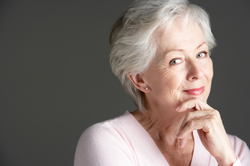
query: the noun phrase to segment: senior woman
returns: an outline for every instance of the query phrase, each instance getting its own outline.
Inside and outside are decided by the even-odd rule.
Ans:
[[[93,125],[84,132],[78,143],[75,156],[75,166],[175,166],[213,166],[217,165],[224,166],[250,166],[250,151],[246,144],[236,136],[228,135],[224,128],[219,112],[207,104],[207,100],[210,91],[213,74],[213,67],[209,52],[215,45],[215,40],[211,31],[208,16],[204,10],[197,6],[189,4],[186,0],[136,0],[122,15],[115,23],[110,36],[111,49],[110,60],[112,70],[119,79],[126,91],[133,99],[138,109],[133,112],[127,112],[123,115],[114,119]]]

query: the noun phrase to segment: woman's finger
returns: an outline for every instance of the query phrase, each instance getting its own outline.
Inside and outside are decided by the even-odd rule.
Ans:
[[[219,129],[220,128],[222,124],[219,113],[217,110],[204,110],[202,111],[195,111],[188,115],[186,119],[184,119],[182,126],[177,136],[177,139],[181,142],[183,143],[181,147],[185,146],[185,140],[186,140],[188,135],[194,130],[199,130],[205,133],[210,133],[208,134],[214,133],[214,131]],[[214,128],[216,125],[216,129]]]
[[[178,112],[183,112],[189,109],[201,110],[208,109],[214,109],[211,107],[210,106],[199,99],[194,98],[196,99],[191,99],[184,102],[175,110]]]
[[[209,124],[207,119],[209,118],[206,117],[197,117],[187,122],[185,126],[182,128],[177,136],[177,139],[180,141],[179,146],[180,147],[185,147],[187,142],[188,136],[189,135],[194,131],[192,130],[206,130],[206,132],[210,130],[211,130],[211,128],[210,124]]]
[[[186,124],[187,122],[194,119],[195,121],[195,119],[198,120],[202,120],[204,116],[208,116],[210,114],[211,110],[198,110],[196,111],[192,111],[188,113],[182,123],[181,128],[183,128]]]
[[[206,123],[207,123],[205,119],[208,119],[204,117],[197,117],[193,119],[188,121],[180,131],[178,135],[177,136],[178,140],[179,139],[183,138],[194,130],[198,130],[203,128],[203,127],[207,125]]]

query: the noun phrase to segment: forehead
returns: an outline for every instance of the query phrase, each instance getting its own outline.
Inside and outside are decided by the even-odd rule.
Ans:
[[[182,20],[177,20],[179,21],[174,21],[172,24],[163,26],[163,27],[157,30],[155,36],[155,40],[157,44],[157,51],[159,51],[159,50],[164,52],[168,51],[172,49],[181,49],[185,51],[191,51],[199,46],[200,44],[205,42],[204,34],[198,24],[193,21],[192,21],[185,25]]]

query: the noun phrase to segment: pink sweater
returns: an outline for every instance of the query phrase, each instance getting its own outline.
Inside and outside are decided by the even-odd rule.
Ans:
[[[101,123],[96,124],[88,128],[82,135],[77,145],[75,157],[74,166],[169,166],[167,161],[150,136],[147,132],[133,116],[127,110],[124,115]],[[218,165],[214,157],[205,149],[200,140],[197,131],[193,132],[195,144],[191,166],[216,166]],[[232,145],[238,158],[238,159],[233,166],[250,166],[250,152],[248,147],[245,142],[244,142],[235,136],[228,135]]]

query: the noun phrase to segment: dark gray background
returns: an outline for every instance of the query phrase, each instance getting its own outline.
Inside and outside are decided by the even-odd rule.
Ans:
[[[111,72],[109,64],[109,50],[108,37],[113,23],[123,10],[130,4],[133,0],[94,0],[90,1],[84,0],[79,1],[75,0],[1,0],[0,5],[0,85],[1,91],[0,110],[0,166],[16,166],[73,165],[74,155],[77,142],[82,132],[89,126],[94,123],[115,117],[122,114],[127,110],[131,111],[135,109],[132,101],[124,92],[118,80]],[[250,0],[190,0],[206,9],[210,15],[212,24],[212,29],[218,44],[212,55],[215,72],[211,94],[209,100],[209,104],[220,111],[227,132],[238,136],[250,144],[249,121],[250,110],[249,106],[250,80],[249,76],[250,46]]]

